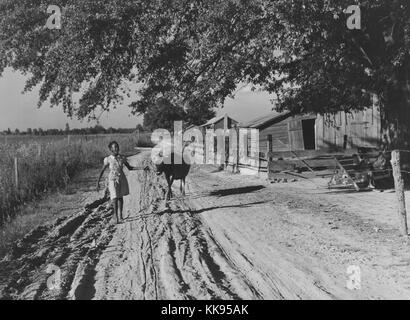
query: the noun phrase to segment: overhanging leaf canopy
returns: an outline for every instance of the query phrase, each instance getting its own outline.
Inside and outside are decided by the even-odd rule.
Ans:
[[[362,30],[349,30],[346,26],[347,15],[342,11],[352,4],[351,0],[218,0],[209,1],[155,0],[150,1],[136,0],[55,0],[53,4],[61,6],[63,13],[61,30],[50,30],[45,27],[48,3],[40,0],[0,0],[0,71],[9,66],[30,75],[25,90],[41,85],[39,105],[50,99],[51,105],[61,105],[67,114],[85,118],[98,108],[106,110],[122,101],[124,94],[130,94],[134,101],[131,106],[134,113],[145,113],[160,95],[175,104],[183,105],[188,101],[199,99],[212,105],[220,103],[233,92],[239,83],[251,83],[278,94],[282,102],[279,108],[305,112],[331,112],[364,108],[370,104],[370,93],[375,93],[383,100],[385,109],[394,108],[395,102],[404,100],[403,90],[408,84],[410,32],[409,4],[407,0],[370,0],[361,2],[362,16]],[[129,92],[126,83],[138,84]],[[74,103],[76,94],[81,94],[78,103]]]

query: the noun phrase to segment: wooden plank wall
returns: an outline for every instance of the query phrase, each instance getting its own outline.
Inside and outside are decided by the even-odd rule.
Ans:
[[[352,113],[340,112],[334,115],[318,115],[316,121],[316,148],[319,149],[335,147],[343,148],[344,140],[344,136],[347,135],[347,141],[346,148],[367,147],[377,147],[381,139],[381,122],[380,113],[375,105],[374,107],[365,110]]]
[[[260,148],[260,152],[265,153],[267,146],[267,139],[268,135],[272,135],[272,146],[273,150],[282,151],[289,151],[289,144],[288,123],[284,121],[279,123],[278,123],[266,128],[262,129],[259,133]]]
[[[304,146],[302,126],[302,120],[313,119],[317,116],[307,115],[304,116],[290,117],[280,122],[270,126],[266,128],[260,129],[260,151],[262,155],[266,152],[267,146],[267,139],[268,135],[272,135],[272,147],[274,151],[280,152],[292,150],[304,150]]]

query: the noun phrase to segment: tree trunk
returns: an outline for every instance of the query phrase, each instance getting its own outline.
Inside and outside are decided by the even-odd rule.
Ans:
[[[406,207],[405,202],[404,185],[401,172],[400,159],[400,151],[394,150],[392,153],[391,162],[393,170],[394,181],[396,193],[398,210],[398,214],[400,229],[402,235],[407,237],[408,233]]]
[[[401,90],[395,90],[386,101],[384,106],[381,106],[381,110],[382,148],[390,151],[395,149],[406,150],[410,150],[410,98],[408,81],[406,81]],[[407,163],[408,157],[404,154],[402,159],[403,163]]]

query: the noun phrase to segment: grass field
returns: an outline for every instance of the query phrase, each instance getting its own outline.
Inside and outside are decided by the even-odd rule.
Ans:
[[[47,192],[66,188],[73,176],[85,168],[101,166],[103,158],[109,153],[107,146],[110,141],[115,140],[119,143],[123,154],[133,154],[137,146],[143,147],[151,145],[149,133],[138,136],[131,134],[98,135],[82,136],[13,136],[1,137],[0,144],[0,151],[2,155],[0,159],[0,225],[11,221],[18,212],[19,207]],[[18,158],[18,185],[16,184],[15,167],[15,158]]]

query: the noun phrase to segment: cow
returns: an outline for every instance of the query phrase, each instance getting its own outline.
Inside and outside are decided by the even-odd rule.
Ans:
[[[171,199],[172,195],[172,185],[175,180],[181,180],[180,186],[180,190],[183,196],[185,196],[185,181],[188,174],[190,170],[190,164],[185,163],[182,158],[182,164],[174,164],[174,154],[172,151],[171,155],[171,161],[164,161],[164,158],[161,163],[155,165],[156,169],[156,173],[159,177],[164,172],[168,187],[166,198],[167,201]]]

